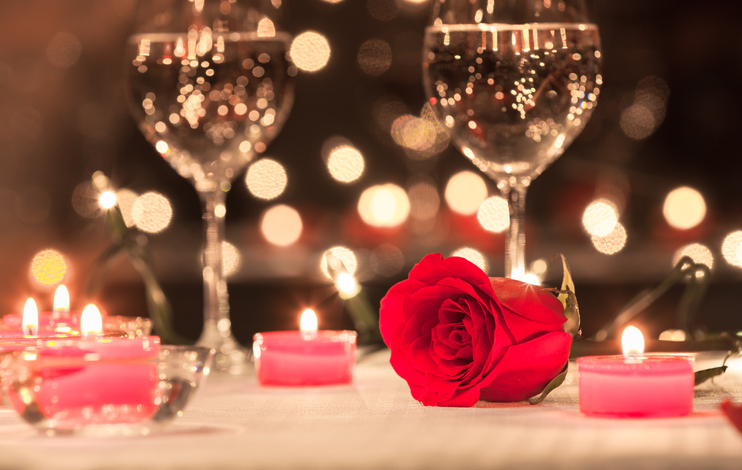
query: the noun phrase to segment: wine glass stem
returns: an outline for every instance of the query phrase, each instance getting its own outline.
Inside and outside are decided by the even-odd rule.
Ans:
[[[226,282],[222,275],[222,244],[224,237],[225,193],[219,190],[214,191],[199,192],[204,208],[203,217],[205,221],[206,241],[203,255],[204,265],[203,273],[204,289],[204,315],[205,327],[216,327],[222,337],[230,336],[229,306]]]
[[[508,185],[501,188],[501,192],[508,202],[510,217],[510,223],[506,241],[505,274],[508,278],[522,280],[525,274],[525,198],[527,190],[526,186],[520,184],[513,186]]]
[[[215,349],[216,353],[213,367],[217,370],[224,371],[235,374],[245,373],[247,352],[232,336],[227,287],[226,281],[222,273],[222,244],[224,237],[225,193],[218,190],[199,192],[204,208],[203,217],[205,221],[206,235],[206,241],[203,255],[204,265],[203,271],[204,293],[204,327],[197,344],[203,346]]]

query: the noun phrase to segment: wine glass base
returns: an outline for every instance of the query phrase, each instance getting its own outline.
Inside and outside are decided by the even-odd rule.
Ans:
[[[203,332],[196,345],[210,348],[215,350],[215,354],[212,366],[212,371],[227,373],[233,375],[244,375],[249,371],[248,350],[239,344],[236,339],[232,336],[231,331],[222,332],[214,325],[205,323]]]

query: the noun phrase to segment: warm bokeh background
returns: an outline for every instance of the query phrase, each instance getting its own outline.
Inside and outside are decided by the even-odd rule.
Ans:
[[[420,61],[427,0],[287,0],[291,8],[290,30],[295,35],[312,30],[326,37],[332,54],[324,69],[298,73],[295,104],[285,128],[265,154],[284,167],[289,182],[281,195],[268,201],[252,196],[240,176],[228,196],[227,237],[242,262],[229,279],[233,324],[237,338],[246,343],[256,330],[294,328],[302,308],[313,305],[320,315],[320,327],[351,326],[333,287],[318,269],[322,252],[333,246],[349,247],[358,259],[357,275],[373,304],[426,253],[438,251],[448,255],[465,246],[477,251],[489,267],[489,275],[503,275],[503,235],[484,231],[475,214],[460,214],[497,191],[485,180],[464,176],[465,193],[457,196],[454,175],[475,168],[440,136],[425,134],[435,128],[425,118]],[[713,329],[741,329],[740,290],[742,255],[734,238],[721,250],[726,236],[742,227],[738,132],[742,122],[736,113],[742,100],[741,10],[734,1],[597,1],[597,20],[603,41],[603,84],[598,107],[582,136],[532,185],[528,199],[528,260],[545,259],[561,251],[571,260],[587,334],[593,333],[636,292],[666,276],[679,249],[693,243],[703,244],[691,254],[712,262],[712,284],[697,321]],[[111,242],[88,184],[94,171],[103,171],[117,187],[141,194],[154,190],[167,198],[174,214],[162,232],[149,235],[157,272],[175,309],[177,330],[193,339],[199,335],[202,302],[199,257],[202,230],[198,197],[190,184],[175,173],[144,140],[129,115],[124,88],[124,47],[134,5],[131,0],[29,0],[5,3],[0,21],[0,224],[0,312],[19,311],[27,296],[33,295],[43,309],[51,306],[53,284],[62,276],[79,308],[92,261]],[[367,187],[392,182],[407,192],[411,212],[394,228],[374,228],[360,218],[357,203]],[[111,313],[146,315],[142,284],[133,269],[124,260],[111,271],[99,300]],[[297,210],[303,224],[299,240],[286,248],[271,244],[260,230],[266,212],[280,203]],[[586,207],[602,197],[616,208],[628,239],[591,240],[581,221]],[[363,176],[351,183],[337,182],[328,171],[328,152],[340,141],[356,149],[365,162]],[[640,321],[653,336],[673,325],[674,309],[683,287],[677,287]],[[45,286],[31,275],[34,256],[47,248],[63,254],[66,268],[41,270]],[[672,227],[663,212],[669,192],[684,186],[694,188],[669,201],[670,221],[684,228]],[[560,271],[556,265],[545,275],[545,283],[555,284]],[[37,266],[50,266],[47,256]]]

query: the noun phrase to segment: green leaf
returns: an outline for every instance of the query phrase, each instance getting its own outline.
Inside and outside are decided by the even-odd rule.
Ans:
[[[559,387],[564,381],[568,372],[568,367],[569,363],[567,362],[564,367],[561,373],[554,378],[549,383],[540,395],[533,397],[528,400],[530,405],[536,405],[541,404],[546,397],[555,389]]]
[[[563,272],[563,281],[560,289],[556,291],[558,300],[562,303],[564,309],[564,313],[567,320],[564,326],[564,331],[568,333],[575,339],[580,333],[581,323],[578,304],[575,292],[575,286],[571,274],[571,270],[566,258],[563,254],[559,254],[562,260]]]
[[[723,366],[702,370],[695,372],[695,387],[714,377],[719,376],[726,372],[729,366],[723,365]]]
[[[571,274],[571,270],[566,258],[563,254],[558,254],[561,258],[563,267],[563,280],[561,286],[561,291],[568,291],[576,294],[574,282]],[[567,310],[567,308],[568,294],[561,294],[557,297]]]

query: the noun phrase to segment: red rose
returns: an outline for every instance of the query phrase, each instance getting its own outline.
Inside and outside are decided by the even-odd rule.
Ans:
[[[571,336],[564,332],[565,314],[561,303],[549,290],[519,281],[503,278],[488,278],[482,270],[463,258],[453,257],[443,259],[440,254],[430,254],[412,269],[408,279],[393,286],[381,301],[380,328],[385,342],[391,350],[391,365],[398,374],[408,382],[413,397],[425,405],[454,406],[472,406],[480,399],[491,401],[522,401],[540,393],[551,380],[559,374],[567,362],[571,345]]]

